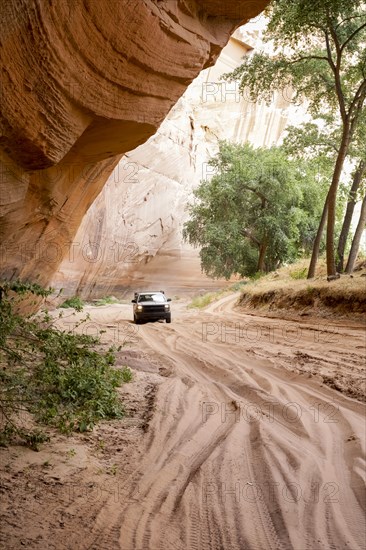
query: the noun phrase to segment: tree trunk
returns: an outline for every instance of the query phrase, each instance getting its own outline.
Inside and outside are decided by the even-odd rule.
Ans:
[[[346,267],[346,273],[350,274],[353,270],[354,266],[358,253],[361,239],[366,223],[366,194],[363,199],[359,221],[354,235],[349,256],[348,261]]]
[[[327,196],[328,210],[327,221],[326,244],[327,275],[331,277],[336,276],[335,253],[334,246],[334,234],[336,215],[336,207],[337,191],[345,159],[348,152],[351,135],[351,128],[349,123],[345,123],[343,129],[342,139],[336,162],[331,184]]]
[[[316,265],[318,260],[320,245],[327,217],[328,207],[328,199],[327,197],[324,206],[316,237],[314,241],[312,255],[307,276],[308,279],[314,278],[315,274]]]
[[[352,186],[350,191],[345,215],[339,239],[337,250],[338,262],[337,266],[337,270],[340,274],[344,269],[344,254],[352,219],[355,205],[357,201],[356,200],[357,193],[364,174],[366,170],[366,162],[363,160],[361,160],[358,166],[354,175],[353,180]]]
[[[258,272],[264,272],[265,270],[265,257],[268,245],[266,242],[262,242],[259,248],[259,255],[257,269]]]

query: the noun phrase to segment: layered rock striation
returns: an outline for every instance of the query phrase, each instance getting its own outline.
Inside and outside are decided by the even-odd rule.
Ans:
[[[102,2],[98,0],[65,0],[61,2],[45,2],[41,0],[6,0],[0,5],[1,32],[1,104],[0,127],[1,194],[0,213],[1,251],[1,276],[26,278],[48,283],[61,261],[67,254],[85,213],[98,195],[123,154],[135,148],[153,135],[173,105],[203,68],[212,65],[235,28],[265,7],[267,0],[226,2],[215,0],[125,0]]]
[[[207,162],[217,152],[219,140],[225,139],[237,142],[249,141],[256,146],[270,146],[280,140],[293,106],[287,94],[278,92],[269,106],[263,103],[253,103],[240,95],[237,86],[221,81],[222,74],[236,68],[257,43],[257,35],[250,36],[251,24],[235,32],[214,66],[201,72],[170,112],[154,136],[145,143],[123,157],[114,170],[102,191],[84,217],[69,253],[64,259],[52,282],[56,288],[63,288],[66,295],[78,294],[88,299],[110,294],[120,296],[129,289],[158,288],[162,286],[174,296],[222,286],[225,281],[212,281],[201,273],[199,254],[182,240],[182,226],[188,215],[186,205],[192,198],[193,189],[204,179],[210,177],[212,169]]]

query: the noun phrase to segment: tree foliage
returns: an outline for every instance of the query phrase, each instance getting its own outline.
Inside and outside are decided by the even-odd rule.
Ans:
[[[57,329],[50,315],[45,311],[32,316],[25,316],[15,312],[14,306],[19,300],[18,296],[30,295],[46,296],[51,292],[37,285],[16,281],[11,283],[6,282],[1,285],[0,322],[0,444],[5,444],[14,439],[19,439],[36,449],[41,442],[48,439],[47,434],[40,428],[40,424],[47,424],[55,427],[64,432],[90,430],[98,420],[122,417],[124,410],[116,389],[122,382],[130,380],[130,369],[113,369],[115,358],[114,349],[110,348],[107,352],[98,352],[97,345],[100,339],[85,334]],[[78,322],[83,324],[86,320]]]
[[[221,277],[230,278],[234,273],[243,276],[252,275],[259,271],[267,271],[275,268],[281,263],[294,260],[302,253],[308,251],[311,246],[319,212],[319,205],[324,197],[324,190],[309,165],[289,160],[283,150],[277,147],[254,149],[250,144],[240,145],[221,142],[218,155],[210,162],[216,173],[210,181],[202,181],[200,186],[194,191],[195,202],[189,206],[190,220],[184,225],[184,236],[192,245],[202,247],[200,252],[202,267],[206,274],[215,278]]]
[[[230,80],[239,80],[241,91],[248,93],[254,102],[262,99],[269,101],[274,91],[290,86],[295,91],[295,99],[300,101],[306,98],[309,112],[315,117],[329,115],[339,120],[339,129],[336,155],[322,218],[324,223],[327,215],[327,266],[329,275],[335,275],[334,228],[335,230],[337,192],[345,159],[357,134],[359,125],[364,113],[366,94],[366,3],[353,0],[346,2],[342,0],[273,0],[268,11],[269,23],[264,39],[272,43],[277,50],[275,54],[257,53],[244,59],[243,64],[232,73],[225,76]],[[317,246],[320,239],[316,239]],[[315,248],[313,254],[317,254]]]
[[[305,157],[307,161],[313,163],[323,179],[330,181],[333,168],[338,152],[341,130],[340,126],[335,116],[331,114],[326,114],[302,125],[301,127],[290,126],[286,128],[286,135],[283,146],[288,154],[293,158],[301,159]],[[353,140],[350,146],[348,156],[350,162],[354,167],[352,172],[343,172],[338,193],[336,235],[339,235],[337,247],[337,270],[340,274],[344,269],[344,258],[350,243],[350,234],[351,224],[356,203],[364,198],[364,183],[366,179],[366,113],[363,111],[356,129]],[[309,270],[309,276],[313,277],[315,266],[313,260]],[[346,200],[348,205],[344,208]]]
[[[260,52],[244,58],[243,64],[226,76],[230,80],[240,80],[240,90],[248,91],[253,102],[259,99],[270,101],[273,92],[291,86],[295,94],[294,101],[302,102],[305,97],[309,102],[309,112],[316,116],[325,112],[334,112],[340,110],[342,115],[357,108],[357,100],[361,99],[365,89],[366,51],[363,47],[366,41],[365,3],[357,1],[346,2],[337,0],[322,1],[318,0],[273,0],[268,13],[269,23],[263,39],[267,42],[272,42],[277,49],[275,55]]]

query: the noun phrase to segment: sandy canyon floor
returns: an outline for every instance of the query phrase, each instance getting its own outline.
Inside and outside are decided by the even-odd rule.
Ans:
[[[82,330],[92,334],[103,328],[103,343],[125,344],[118,354],[117,366],[129,365],[135,374],[132,382],[121,387],[127,415],[123,420],[102,423],[91,433],[66,437],[56,434],[38,453],[18,446],[0,450],[1,472],[1,505],[0,544],[9,550],[25,547],[30,549],[151,550],[355,550],[364,548],[366,531],[365,512],[365,327],[358,322],[300,318],[279,319],[248,314],[234,306],[238,296],[230,295],[201,311],[187,309],[184,302],[173,303],[173,322],[169,325],[159,322],[135,326],[131,321],[131,305],[85,308],[91,317]],[[63,321],[69,327],[86,312]]]

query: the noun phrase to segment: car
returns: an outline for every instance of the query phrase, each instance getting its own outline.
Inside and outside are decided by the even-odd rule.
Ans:
[[[133,311],[134,321],[136,324],[140,324],[145,321],[164,320],[168,323],[171,323],[171,314],[170,305],[171,299],[166,297],[164,291],[160,290],[161,291],[152,291],[134,292],[134,299],[132,300],[133,306]]]

